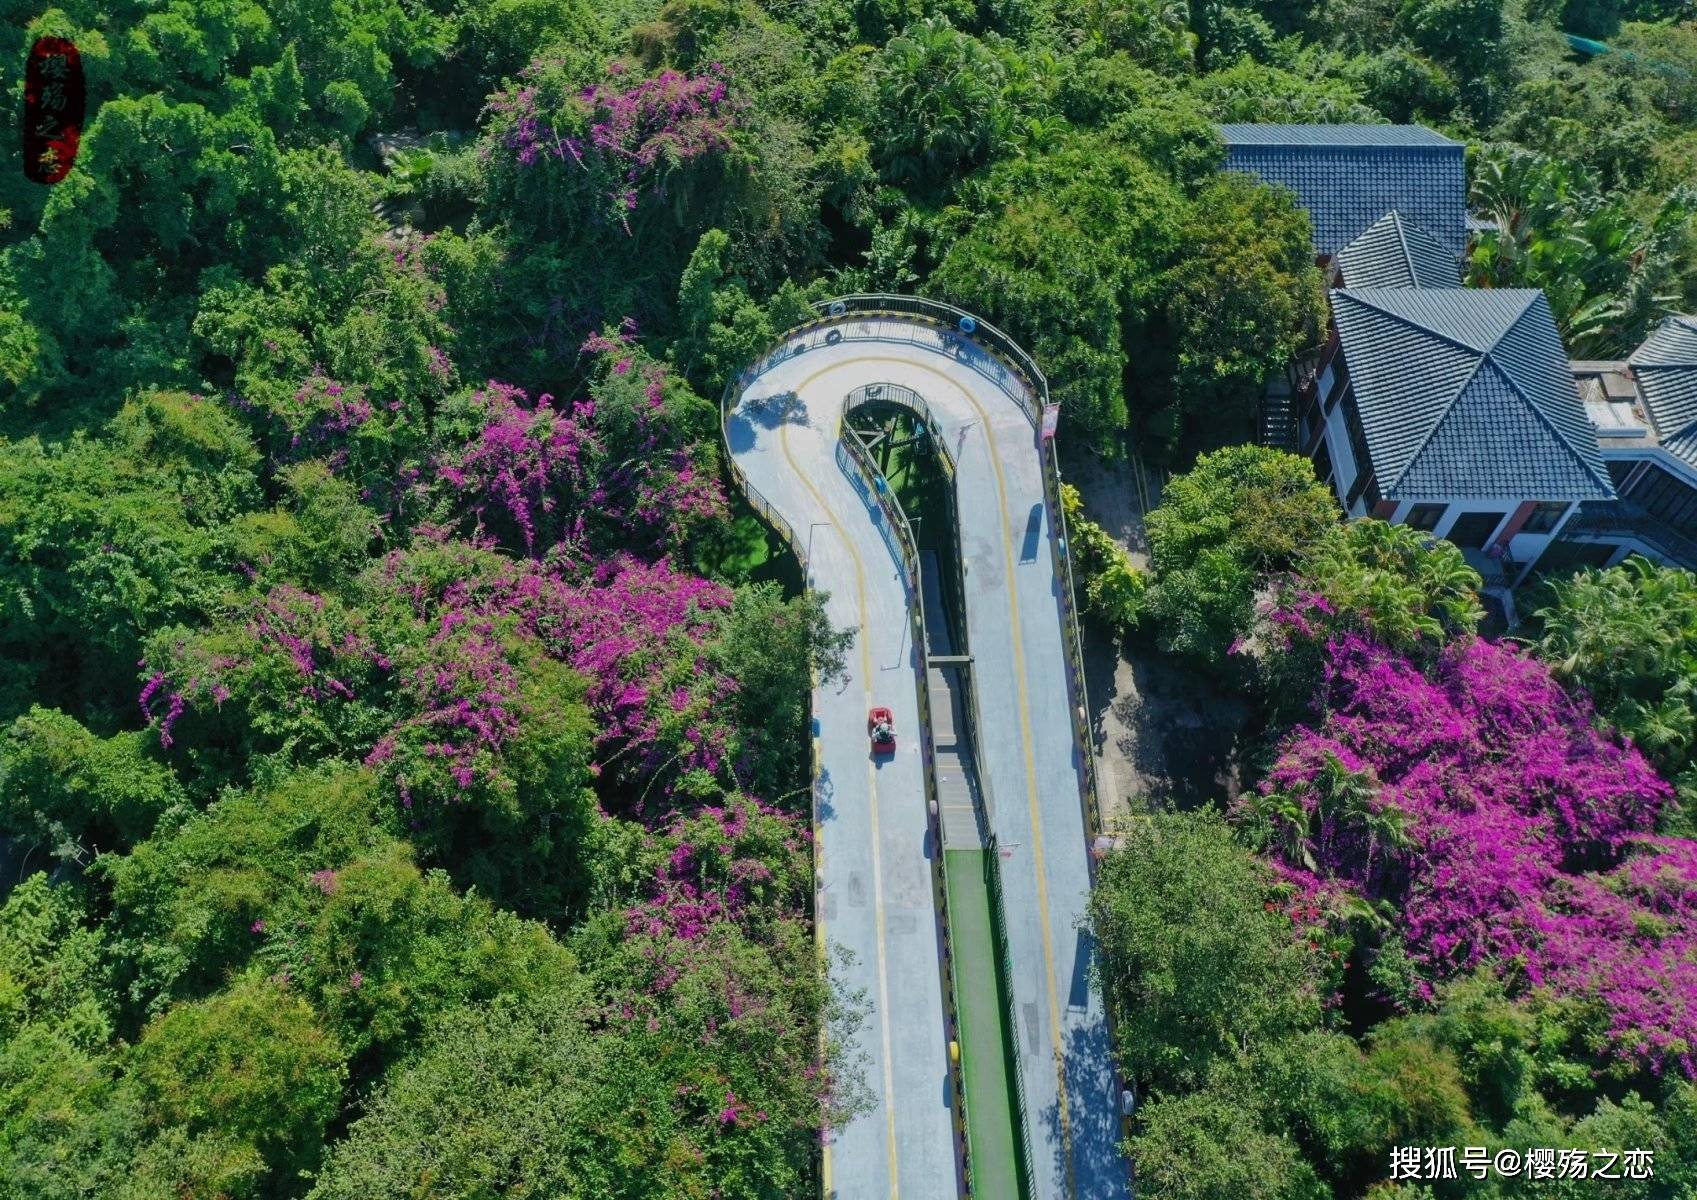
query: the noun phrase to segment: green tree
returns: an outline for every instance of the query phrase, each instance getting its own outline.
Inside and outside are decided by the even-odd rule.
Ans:
[[[270,1169],[284,1176],[316,1164],[327,1124],[340,1108],[344,1072],[342,1052],[301,997],[275,982],[249,978],[206,1000],[175,1007],[151,1023],[126,1056],[130,1083],[137,1091],[150,1125],[162,1129],[178,1128],[190,1137],[207,1133],[225,1144],[223,1155],[251,1146]]]
[[[1267,868],[1234,840],[1231,830],[1215,811],[1204,812],[1159,814],[1138,822],[1102,863],[1090,904],[1090,922],[1101,947],[1101,979],[1117,1018],[1120,1062],[1138,1083],[1169,1090],[1200,1085],[1216,1062],[1227,1064],[1277,1038],[1319,1024],[1318,960],[1271,901],[1275,882]]]
[[[289,774],[264,790],[229,795],[176,831],[144,843],[128,856],[102,860],[101,873],[111,887],[116,945],[134,979],[132,997],[155,1012],[171,999],[203,996],[225,977],[260,962],[297,982],[339,1030],[339,1040],[350,1052],[374,1047],[386,1055],[404,1050],[431,1015],[455,1004],[538,986],[569,962],[540,926],[516,918],[477,895],[457,896],[444,873],[419,870],[414,850],[385,829],[389,807],[380,786],[368,772],[341,767]],[[620,851],[609,843],[602,867],[616,877]],[[537,885],[545,890],[593,886],[580,880]]]
[[[1314,479],[1311,462],[1299,456],[1254,446],[1237,446],[1202,455],[1190,472],[1171,478],[1163,492],[1163,503],[1149,514],[1148,524],[1154,580],[1149,590],[1149,611],[1160,623],[1162,645],[1218,667],[1224,664],[1230,644],[1250,628],[1255,591],[1269,575],[1289,568],[1322,539],[1340,516],[1331,490]]]
[[[0,651],[24,663],[18,680],[40,698],[74,711],[88,705],[107,720],[132,711],[130,693],[142,640],[161,625],[208,615],[231,585],[224,523],[258,500],[257,451],[233,416],[214,400],[178,393],[147,393],[126,403],[99,439],[76,434],[65,440],[0,442]],[[45,670],[40,651],[52,645],[52,670]],[[20,711],[28,700],[0,693]]]
[[[1174,187],[1140,159],[1102,137],[1078,137],[1054,153],[1010,163],[991,172],[983,187],[991,212],[950,247],[929,285],[945,297],[992,319],[1032,351],[1053,383],[1053,395],[1094,441],[1110,442],[1125,425],[1125,329],[1144,317],[1160,266],[1176,244],[1175,211],[1182,206]]]
[[[671,359],[704,394],[716,396],[730,379],[771,350],[782,333],[813,316],[800,289],[787,280],[764,306],[751,297],[745,280],[732,273],[729,265],[730,239],[722,230],[712,229],[703,234],[683,271],[679,286],[678,311],[679,333],[670,346]]]
[[[1136,1132],[1128,1139],[1126,1149],[1138,1166],[1139,1194],[1155,1200],[1322,1200],[1328,1193],[1291,1138],[1268,1130],[1262,1123],[1257,1104],[1242,1089],[1223,1084],[1187,1094],[1155,1097],[1141,1108]]]
[[[1545,290],[1558,326],[1573,353],[1600,356],[1623,354],[1640,342],[1656,319],[1682,305],[1685,291],[1693,285],[1692,245],[1697,214],[1697,193],[1682,186],[1654,205],[1648,216],[1640,216],[1622,198],[1605,199],[1587,173],[1573,164],[1511,146],[1498,146],[1486,151],[1474,166],[1471,204],[1492,216],[1496,227],[1483,233],[1471,254],[1472,281],[1483,286],[1539,287]]]
[[[1409,651],[1423,640],[1434,642],[1475,631],[1483,615],[1478,596],[1482,581],[1453,544],[1405,526],[1365,517],[1330,529],[1301,557],[1297,571],[1298,583],[1324,597],[1338,611],[1359,622],[1378,642]]]
[[[1635,556],[1610,570],[1588,570],[1548,585],[1548,603],[1536,611],[1534,649],[1560,677],[1590,694],[1600,712],[1638,744],[1665,775],[1677,782],[1685,809],[1697,803],[1697,767],[1692,760],[1697,741],[1697,575],[1682,569],[1658,566]]]
[[[714,642],[713,653],[725,674],[739,683],[733,702],[742,732],[742,756],[746,754],[746,767],[738,771],[741,786],[750,794],[775,798],[807,786],[808,763],[794,752],[804,734],[815,684],[829,686],[841,677],[854,631],[832,629],[825,612],[825,597],[814,591],[787,601],[777,584],[765,583],[740,588]]]
[[[1123,51],[1138,63],[1157,69],[1180,70],[1192,63],[1196,39],[1189,31],[1187,6],[1174,0],[1061,0],[1054,5],[1054,18],[1065,26],[1075,27],[1109,52]]]
[[[874,147],[884,176],[893,182],[935,186],[946,177],[985,162],[1005,141],[1008,116],[1002,94],[1007,72],[1002,57],[982,41],[953,27],[945,16],[917,21],[887,43],[873,68],[877,86]]]
[[[1263,383],[1302,349],[1318,344],[1325,311],[1322,278],[1313,264],[1307,215],[1288,192],[1267,187],[1240,173],[1224,173],[1203,187],[1191,203],[1178,235],[1183,254],[1164,279],[1165,326],[1177,350],[1172,386],[1177,419],[1163,424],[1195,433],[1200,425],[1229,437],[1236,426],[1247,429]]]
[[[36,873],[17,885],[0,906],[0,1043],[9,1069],[18,1064],[11,1054],[12,1044],[32,1025],[69,1047],[86,1052],[101,1049],[113,1032],[113,997],[101,932],[89,926],[85,892],[72,885],[50,883],[45,873]],[[24,1096],[5,1090],[8,1114]],[[8,1068],[0,1077],[17,1079]]]
[[[42,854],[34,865],[48,866],[47,857],[85,865],[97,852],[126,850],[149,835],[162,817],[185,815],[187,798],[171,771],[149,753],[155,740],[140,732],[125,732],[103,739],[91,733],[73,718],[55,710],[34,707],[14,721],[0,744],[0,831],[22,840],[27,854]]]
[[[142,1116],[134,1097],[115,1088],[115,1071],[105,1050],[117,1024],[116,998],[102,930],[92,927],[86,891],[73,885],[51,883],[39,872],[20,882],[0,907],[0,1159],[8,1167],[0,1176],[0,1196],[71,1200],[78,1196],[118,1194],[142,1135]]]
[[[245,514],[232,523],[232,551],[255,571],[255,580],[264,584],[293,583],[315,590],[330,590],[351,579],[364,566],[382,527],[378,515],[361,503],[355,482],[336,475],[323,460],[310,460],[285,466],[277,475],[288,501],[266,512]]]
[[[1082,499],[1074,486],[1063,483],[1061,492],[1071,555],[1077,572],[1073,583],[1083,589],[1077,600],[1084,610],[1112,630],[1123,633],[1134,629],[1141,620],[1148,577],[1133,565],[1127,552],[1112,540],[1104,529],[1083,515]]]
[[[1398,16],[1398,25],[1417,47],[1451,70],[1460,84],[1463,105],[1480,121],[1494,119],[1501,103],[1502,83],[1510,62],[1505,36],[1505,6],[1503,0],[1403,0]]]

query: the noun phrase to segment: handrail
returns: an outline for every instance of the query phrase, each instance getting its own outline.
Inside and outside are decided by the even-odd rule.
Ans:
[[[992,935],[1009,998],[1007,1029],[1010,1037],[1015,1039],[1015,1061],[1010,1064],[1019,1116],[1017,1121],[1023,1168],[1028,1195],[1036,1196],[1035,1168],[1029,1130],[1022,1115],[1028,1110],[1022,1073],[1017,1060],[1017,1018],[1012,1008],[1012,988],[1013,972],[1011,946],[1007,933],[1005,903],[1000,867],[999,844],[995,833],[991,830],[985,852],[985,870],[987,886],[990,895]]]
[[[844,340],[894,341],[888,330],[865,318],[895,317],[908,326],[907,344],[920,345],[959,362],[996,384],[1035,426],[1049,400],[1048,382],[1029,355],[1001,330],[952,305],[923,298],[888,294],[849,295],[813,304],[813,318],[785,332],[773,348],[727,382],[721,396],[722,421],[728,414],[734,397],[774,364],[820,345],[833,345]],[[803,336],[819,332],[818,341],[809,341]],[[917,335],[921,331],[931,335],[922,341]]]
[[[917,415],[930,437],[940,463],[951,485],[947,490],[949,517],[955,528],[957,545],[959,540],[958,515],[954,490],[952,484],[957,468],[954,456],[949,449],[940,424],[924,396],[913,388],[889,382],[865,384],[853,390],[845,397],[841,420],[846,426],[852,413],[869,404],[885,403],[904,408]],[[956,600],[964,602],[965,581],[959,554],[954,557],[954,582]],[[957,642],[955,653],[970,654],[968,634],[964,626],[951,631]]]
[[[840,317],[852,314],[884,314],[918,317],[953,328],[966,338],[986,344],[991,351],[1006,360],[1022,375],[1042,404],[1050,402],[1047,379],[1029,354],[1011,337],[989,322],[949,303],[922,297],[883,293],[849,295],[813,305],[816,311],[822,311],[829,317]]]
[[[1697,542],[1675,529],[1668,523],[1629,501],[1609,501],[1596,508],[1581,507],[1563,526],[1559,536],[1570,534],[1629,535],[1646,542],[1680,565],[1692,569],[1697,569]]]
[[[1029,354],[997,327],[945,302],[891,294],[855,294],[812,304],[815,317],[785,332],[773,348],[727,382],[721,394],[721,430],[729,448],[728,419],[736,397],[772,365],[821,345],[833,345],[845,340],[896,340],[860,318],[892,316],[916,326],[906,341],[960,361],[997,385],[1019,408],[1035,430],[1050,399],[1048,381]],[[1070,550],[1071,540],[1060,492],[1061,480],[1052,439],[1043,439],[1041,450],[1045,496],[1058,537],[1051,540],[1051,551],[1065,586],[1060,589],[1062,633],[1068,659],[1068,684],[1087,847],[1103,832],[1093,742],[1088,723],[1089,706]],[[804,555],[788,525],[751,486],[732,459],[732,474],[757,508],[802,560]],[[913,554],[900,553],[918,598],[921,656],[924,626],[917,550],[903,513],[900,530]],[[1004,368],[1020,386],[1015,386],[979,358],[966,352],[973,348],[983,350],[990,363]],[[1103,1006],[1111,1035],[1114,1022],[1111,1004]],[[1091,855],[1088,868],[1093,886],[1098,865]],[[922,328],[935,334],[934,343],[916,336]],[[806,339],[813,332],[821,334],[816,343]],[[962,1083],[955,1071],[957,1095]]]
[[[862,476],[866,493],[884,514],[886,527],[894,531],[913,603],[911,607],[922,769],[931,834],[937,851],[929,856],[933,883],[933,913],[942,950],[941,981],[949,1039],[958,1046],[961,1034],[954,980],[954,950],[948,921],[946,869],[935,770],[935,751],[932,741],[923,590],[917,543],[901,504],[873,461],[868,447],[847,420],[853,393],[845,399],[839,426],[839,461]],[[967,1195],[971,1194],[970,1132],[965,1117],[966,1098],[963,1065],[952,1055],[949,1072],[954,1098],[952,1108],[959,1164]]]

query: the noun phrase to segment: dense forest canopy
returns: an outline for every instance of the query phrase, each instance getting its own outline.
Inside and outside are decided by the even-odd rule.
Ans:
[[[858,1086],[838,1053],[860,999],[834,993],[813,944],[805,721],[812,673],[831,676],[844,644],[723,479],[715,401],[726,381],[821,297],[861,290],[913,291],[971,307],[1023,341],[1049,376],[1075,442],[1171,459],[1244,438],[1262,379],[1320,336],[1325,306],[1305,216],[1290,194],[1218,172],[1217,121],[1421,121],[1469,143],[1473,207],[1497,221],[1471,253],[1476,283],[1544,287],[1575,352],[1616,353],[1665,312],[1696,307],[1697,24],[1676,0],[1192,0],[281,0],[7,3],[0,52],[14,105],[29,45],[50,34],[80,48],[90,113],[74,170],[51,188],[0,172],[0,1197],[799,1196],[814,1187],[819,1130],[855,1111]],[[1146,1111],[1135,1144],[1150,1196],[1356,1195],[1394,1139],[1478,1129],[1676,1147],[1697,1108],[1685,1084],[1652,1095],[1649,1063],[1675,1077],[1691,1046],[1616,1047],[1639,1027],[1572,1011],[1603,994],[1578,982],[1529,1001],[1464,952],[1451,971],[1417,935],[1344,942],[1346,921],[1265,909],[1273,854],[1325,899],[1354,877],[1381,914],[1415,905],[1375,846],[1362,879],[1334,842],[1307,848],[1317,751],[1351,715],[1347,673],[1268,779],[1285,815],[1183,820],[1157,849],[1109,868],[1098,920],[1121,961],[1222,973],[1208,995],[1185,997],[1182,1055],[1151,1042],[1125,1065],[1169,1097]],[[1348,670],[1464,670],[1478,613],[1459,562],[1337,529],[1325,496],[1298,468],[1216,459],[1159,522],[1149,581],[1101,543],[1091,608],[1225,672],[1260,634],[1269,582],[1358,615]],[[1690,791],[1688,585],[1609,579],[1553,600],[1539,652]],[[1663,899],[1626,844],[1679,808],[1658,797],[1585,844],[1550,843],[1539,886],[1603,889],[1631,922]],[[1349,947],[1401,1009],[1365,1042],[1329,1023],[1324,1004]],[[1246,920],[1193,946],[1145,945],[1116,916],[1157,905]],[[1579,606],[1626,618],[1654,603],[1660,660],[1620,664]],[[1275,1177],[1247,1178],[1248,1150],[1206,1175],[1184,1141],[1198,1129],[1261,1151]],[[1618,771],[1651,769],[1586,724],[1550,691],[1573,740]],[[1268,664],[1298,700],[1320,687],[1312,644]],[[1352,744],[1345,774],[1392,770]],[[1256,527],[1226,520],[1251,495],[1264,499]],[[1607,40],[1609,53],[1575,53],[1562,32]],[[1253,1017],[1226,1054],[1218,1025]]]
[[[1086,613],[1124,638],[1149,642],[1252,701],[1245,788],[1230,804],[1131,815],[1102,861],[1090,918],[1103,950],[1101,977],[1118,1014],[1120,1065],[1143,1094],[1129,1144],[1142,1191],[1159,1197],[1352,1196],[1405,1199],[1538,1194],[1529,1153],[1645,1151],[1655,1172],[1604,1192],[1594,1176],[1565,1176],[1556,1194],[1682,1198],[1697,1179],[1697,1025],[1697,848],[1690,755],[1697,729],[1697,661],[1689,651],[1697,575],[1640,559],[1522,590],[1536,610],[1511,638],[1482,637],[1481,579],[1453,544],[1371,518],[1340,524],[1337,502],[1304,458],[1242,445],[1207,454],[1171,482],[1148,521],[1152,564],[1141,572],[1087,518],[1075,521]],[[1475,1147],[1493,1167],[1443,1183],[1421,1161],[1399,1185],[1386,1178],[1397,1147]]]

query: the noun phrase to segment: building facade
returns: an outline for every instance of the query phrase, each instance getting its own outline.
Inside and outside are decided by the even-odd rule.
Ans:
[[[1462,146],[1420,126],[1225,126],[1227,168],[1291,189],[1311,215],[1316,261],[1329,273],[1331,310],[1327,342],[1270,383],[1262,423],[1263,440],[1308,454],[1352,518],[1369,515],[1421,529],[1455,543],[1512,612],[1507,593],[1541,567],[1615,560],[1635,551],[1673,562],[1697,551],[1697,320],[1671,317],[1626,363],[1570,364],[1546,297],[1539,290],[1464,288],[1462,265],[1469,235]]]
[[[1350,517],[1370,515],[1430,532],[1455,543],[1492,588],[1511,589],[1526,577],[1584,503],[1613,500],[1615,490],[1572,376],[1546,299],[1540,290],[1380,287],[1333,289],[1331,335],[1297,407],[1299,450],[1313,458],[1317,477],[1330,482]]]
[[[1667,316],[1638,349],[1625,361],[1575,361],[1570,365],[1590,420],[1598,432],[1602,456],[1619,496],[1613,504],[1585,504],[1564,529],[1563,544],[1552,550],[1551,566],[1607,566],[1634,553],[1697,571],[1697,316]]]

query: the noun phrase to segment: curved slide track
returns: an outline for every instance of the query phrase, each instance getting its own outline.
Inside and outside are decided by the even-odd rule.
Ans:
[[[889,522],[858,486],[838,449],[844,397],[861,385],[895,382],[923,395],[954,459],[983,797],[999,849],[1012,975],[1013,1022],[1035,1196],[1116,1200],[1129,1194],[1109,1036],[1100,996],[1090,982],[1090,940],[1079,928],[1091,885],[1085,795],[1089,762],[1078,737],[1068,671],[1066,583],[1038,433],[1042,383],[1021,352],[997,335],[943,306],[904,297],[859,297],[820,306],[820,319],[794,332],[726,390],[724,432],[737,481],[803,557],[809,586],[828,592],[832,624],[856,630],[845,681],[815,690],[817,912],[823,940],[853,953],[844,983],[867,998],[871,1014],[856,1036],[874,1106],[831,1136],[824,1158],[826,1194],[840,1198],[956,1196],[962,1190],[941,960],[941,922],[934,896],[917,678],[913,596]],[[873,756],[865,724],[872,705],[891,707],[900,737],[895,755]]]

